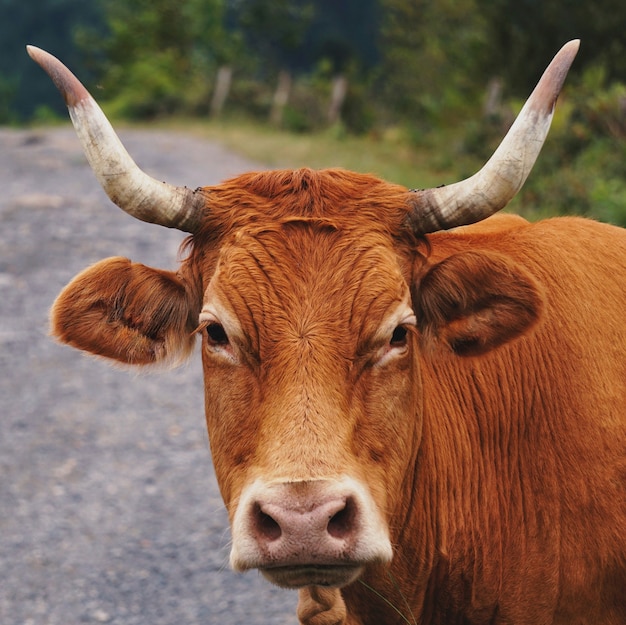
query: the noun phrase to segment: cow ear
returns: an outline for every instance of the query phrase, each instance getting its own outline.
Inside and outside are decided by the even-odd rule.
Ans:
[[[543,299],[539,287],[533,278],[517,264],[506,257],[495,253],[466,252],[453,255],[430,268],[415,285],[413,299],[420,329],[427,344],[437,342],[446,344],[457,354],[463,356],[480,355],[511,340],[529,330],[537,321],[541,314]]]
[[[115,257],[104,260],[85,270],[73,279],[56,300],[51,311],[52,334],[61,341],[88,352],[129,364],[144,365],[182,358],[190,353],[194,342],[193,331],[195,322],[184,285],[176,274],[147,267],[124,258]]]

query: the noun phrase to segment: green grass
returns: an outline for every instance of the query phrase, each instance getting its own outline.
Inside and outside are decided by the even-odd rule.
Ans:
[[[208,122],[175,120],[159,123],[161,127],[178,130],[217,141],[239,154],[270,168],[287,168],[310,167],[316,169],[339,167],[363,173],[370,173],[391,182],[418,188],[429,187],[458,180],[461,171],[474,166],[464,158],[462,163],[455,162],[453,167],[446,159],[430,157],[437,150],[426,146],[418,148],[411,144],[399,130],[389,130],[384,133],[362,137],[349,135],[336,128],[314,134],[296,134],[245,121],[232,119]]]

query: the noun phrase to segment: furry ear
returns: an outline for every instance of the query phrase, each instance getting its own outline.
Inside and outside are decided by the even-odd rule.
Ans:
[[[445,342],[456,354],[463,356],[480,355],[517,337],[530,329],[540,317],[543,303],[539,288],[534,279],[519,266],[508,258],[499,254],[480,252],[464,252],[449,257],[429,269],[414,287],[413,299],[419,325],[426,342],[433,341]]]
[[[194,342],[193,331],[197,324],[183,283],[174,273],[155,269],[118,257],[104,260],[83,271],[70,282],[54,303],[51,313],[52,334],[61,341],[82,350],[129,364],[144,365],[184,357],[191,351]]]

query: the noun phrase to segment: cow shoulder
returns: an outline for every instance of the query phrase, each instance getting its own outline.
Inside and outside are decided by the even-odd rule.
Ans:
[[[501,233],[510,230],[531,225],[526,219],[519,215],[512,213],[498,213],[485,219],[479,222],[454,229],[454,233],[466,235]]]
[[[525,268],[513,259],[502,253],[483,249],[463,251],[452,254],[437,262],[427,263],[422,273],[413,286],[413,301],[420,330],[426,345],[432,347],[444,345],[460,356],[479,355],[499,346],[529,331],[540,317],[543,305],[543,296],[541,287]]]
[[[53,305],[51,313],[51,332],[60,341],[94,354],[128,364],[144,365],[176,359],[187,355],[192,349],[195,319],[184,284],[176,274],[142,265],[119,256],[101,261],[78,274],[63,290]]]

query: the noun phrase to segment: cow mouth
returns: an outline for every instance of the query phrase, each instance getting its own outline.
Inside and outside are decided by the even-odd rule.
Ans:
[[[356,564],[334,565],[321,565],[309,564],[307,565],[298,565],[261,568],[261,572],[266,579],[276,585],[285,588],[296,589],[308,586],[343,587],[355,581],[360,575],[363,569],[362,565]]]

